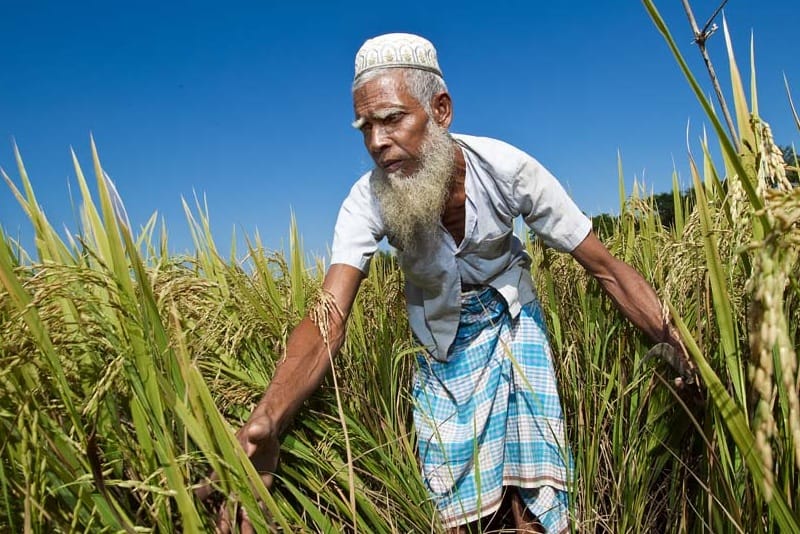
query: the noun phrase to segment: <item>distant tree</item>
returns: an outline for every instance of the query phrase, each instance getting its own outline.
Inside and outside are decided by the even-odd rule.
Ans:
[[[601,240],[612,234],[613,234],[615,225],[619,218],[618,216],[605,213],[591,217],[592,227],[597,235]]]
[[[663,226],[667,229],[675,225],[674,197],[672,192],[655,193],[652,197],[653,206],[657,212]],[[791,146],[780,147],[786,166],[786,175],[789,181],[795,186],[800,186],[800,154]],[[591,218],[594,232],[602,239],[614,233],[615,224],[619,221],[619,216],[606,213],[602,213]],[[696,198],[693,187],[680,193],[681,204],[687,215],[692,211],[696,202]]]
[[[675,224],[675,211],[673,192],[664,192],[653,195],[650,200],[660,219],[662,226],[666,228],[672,228]],[[594,231],[601,239],[613,234],[616,225],[619,220],[619,216],[606,213],[602,213],[591,218]],[[686,214],[692,210],[695,203],[694,189],[690,188],[680,194],[681,204]]]
[[[385,250],[381,249],[376,252],[375,256],[381,259],[380,265],[383,265],[387,271],[393,271],[398,269],[397,258],[396,253],[392,250]]]
[[[800,174],[798,169],[800,160],[800,156],[792,146],[786,146],[784,147],[779,147],[782,153],[784,161],[787,165],[786,174],[787,178],[792,184],[796,186],[800,185]]]
[[[666,192],[653,195],[653,204],[660,218],[662,225],[667,228],[673,226],[675,222],[675,218],[674,201],[672,192]]]

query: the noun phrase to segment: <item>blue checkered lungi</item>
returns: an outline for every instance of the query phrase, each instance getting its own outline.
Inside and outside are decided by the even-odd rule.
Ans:
[[[568,530],[567,489],[572,462],[565,436],[563,417],[541,309],[536,301],[524,305],[518,317],[512,320],[504,299],[492,288],[462,293],[462,307],[458,331],[447,362],[436,361],[425,352],[417,356],[419,365],[414,382],[414,417],[423,476],[428,490],[438,507],[444,526],[448,528],[472,522],[496,512],[502,501],[503,486],[516,486],[530,511],[537,516],[548,533]]]

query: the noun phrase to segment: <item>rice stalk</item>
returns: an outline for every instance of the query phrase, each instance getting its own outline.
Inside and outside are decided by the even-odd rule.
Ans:
[[[345,444],[350,491],[350,504],[353,521],[353,529],[357,533],[357,516],[355,494],[355,480],[351,445],[341,399],[341,395],[337,379],[329,337],[331,316],[335,314],[337,321],[344,325],[346,320],[333,295],[329,292],[323,289],[320,293],[318,302],[309,310],[309,317],[319,330],[328,353],[330,362],[338,413],[341,421]]]

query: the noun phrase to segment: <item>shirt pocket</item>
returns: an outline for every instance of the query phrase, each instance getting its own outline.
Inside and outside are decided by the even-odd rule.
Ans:
[[[511,246],[510,241],[513,233],[510,229],[498,235],[488,236],[476,242],[474,248],[471,252],[480,258],[486,260],[495,260],[510,252]]]
[[[458,256],[460,270],[462,277],[462,282],[477,284],[485,284],[502,272],[508,266],[510,259],[511,241],[513,234],[510,230],[503,233],[488,236],[483,239],[471,242]]]

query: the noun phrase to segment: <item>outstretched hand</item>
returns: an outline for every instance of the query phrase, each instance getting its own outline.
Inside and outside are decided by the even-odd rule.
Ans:
[[[245,452],[251,460],[266,487],[270,487],[274,472],[278,464],[280,447],[277,430],[271,418],[266,415],[254,413],[247,422],[237,433],[237,439]]]
[[[251,461],[267,489],[271,486],[274,472],[278,465],[280,446],[277,429],[271,418],[267,415],[254,412],[246,423],[236,434],[238,442]],[[235,506],[236,512],[232,518],[228,506],[223,502],[219,508],[217,516],[217,531],[223,534],[230,533],[234,523],[239,524],[239,531],[243,533],[250,533],[254,531],[251,521],[246,512],[241,507]],[[211,474],[209,482],[197,490],[196,494],[200,499],[205,501],[213,494],[214,490],[212,483],[219,479],[217,472]]]
[[[645,356],[644,361],[654,357],[662,360],[669,364],[679,375],[676,379],[682,381],[679,383],[676,382],[676,386],[681,387],[681,385],[693,385],[697,383],[696,371],[693,364],[680,344],[677,349],[674,344],[663,342],[657,344],[649,350]]]
[[[676,349],[675,343],[662,342],[657,344],[651,348],[640,362],[640,366],[651,359],[659,359],[669,364],[673,370],[677,372],[678,376],[674,378],[673,383],[675,387],[682,397],[689,399],[695,405],[704,405],[705,401],[703,392],[700,387],[696,367],[680,343]]]

